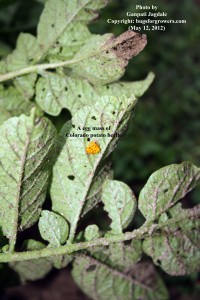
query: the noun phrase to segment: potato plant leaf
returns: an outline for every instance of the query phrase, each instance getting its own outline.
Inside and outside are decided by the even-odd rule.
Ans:
[[[92,35],[89,30],[88,27],[80,22],[76,22],[75,24],[70,24],[54,44],[53,47],[50,48],[47,53],[47,58],[50,62],[65,61],[73,58],[74,56],[85,43],[87,39],[89,39]]]
[[[178,204],[176,206],[170,209],[165,216],[160,217],[159,223],[162,224],[164,218],[166,223],[171,217],[179,219],[181,218],[181,221],[171,225],[163,227],[160,233],[152,237],[145,239],[143,244],[143,248],[147,255],[151,256],[155,264],[159,265],[164,271],[171,275],[182,275],[191,274],[199,271],[200,265],[200,219],[199,221],[200,213],[200,205],[190,209],[182,209]]]
[[[58,247],[62,244],[67,240],[69,230],[67,222],[63,217],[53,212],[45,210],[43,210],[41,216],[39,220],[39,225],[38,223],[40,233],[43,239],[49,242],[49,246]]]
[[[40,107],[47,113],[55,116],[59,114],[63,108],[67,108],[72,114],[76,113],[79,109],[86,105],[92,105],[99,100],[101,96],[110,95],[114,95],[120,97],[121,95],[125,95],[128,97],[134,96],[139,97],[143,95],[153,81],[154,77],[153,73],[149,73],[146,79],[136,82],[119,82],[111,84],[104,86],[94,86],[90,84],[87,80],[82,80],[75,78],[54,73],[49,73],[48,76],[44,76],[39,79],[36,86],[36,100]]]
[[[37,258],[39,259],[35,259],[26,261],[18,262],[14,262],[9,264],[11,268],[15,270],[19,275],[22,282],[24,282],[28,280],[32,281],[40,279],[47,275],[51,270],[53,266],[51,260],[44,258]],[[46,247],[44,244],[38,241],[32,240],[27,240],[26,243],[26,249],[29,250],[40,250]]]
[[[66,41],[68,40],[68,43],[75,39],[81,39],[81,31],[79,32],[80,23],[84,25],[88,24],[91,20],[95,19],[98,15],[97,10],[100,9],[106,5],[108,1],[106,0],[85,0],[81,1],[77,0],[72,1],[64,0],[57,0],[56,2],[53,0],[47,0],[46,4],[40,19],[37,32],[38,32],[38,43],[42,51],[42,57],[44,57],[52,47],[53,45],[60,46],[59,43],[62,45]],[[55,43],[58,42],[58,44]]]
[[[103,185],[102,192],[102,201],[104,204],[104,208],[108,213],[112,221],[110,226],[113,234],[118,234],[122,233],[124,229],[128,226],[133,217],[136,210],[137,203],[134,195],[131,189],[124,183],[119,181],[113,180],[106,180]]]
[[[113,172],[111,169],[111,168],[110,164],[106,164],[105,166],[100,169],[97,176],[95,176],[92,184],[82,211],[81,216],[82,217],[98,204],[101,201],[102,187],[103,182],[107,179],[112,179],[113,177]]]
[[[23,113],[26,114],[30,112],[31,108],[35,105],[31,102],[27,100],[25,100],[17,89],[11,86],[7,88],[7,89],[2,86],[4,85],[0,85],[0,112],[1,110],[0,119],[0,126],[4,121],[13,116],[18,116]]]
[[[89,241],[90,240],[92,240],[99,237],[100,235],[98,226],[94,224],[95,225],[90,225],[86,227],[84,234],[85,239]]]
[[[133,240],[130,242],[125,244],[124,242],[115,243],[108,245],[110,246],[92,247],[87,250],[89,254],[93,257],[110,266],[111,267],[116,268],[121,271],[126,272],[132,268],[134,264],[140,260],[142,256],[143,251],[142,250],[142,242],[139,240]]]
[[[101,85],[110,83],[117,80],[122,77],[125,71],[125,67],[128,64],[129,60],[143,50],[147,43],[146,36],[132,31],[127,31],[116,38],[111,34],[106,34],[102,36],[98,35],[93,35],[87,40],[85,44],[76,54],[73,59],[78,61],[69,67],[73,68],[72,69],[72,75],[80,77],[86,79],[94,85]]]
[[[110,300],[108,299],[117,300],[135,300],[139,299],[152,300],[150,299],[159,300],[168,299],[168,293],[160,277],[155,270],[153,266],[149,262],[136,264],[129,273],[125,273],[113,268],[112,268],[98,260],[87,256],[78,256],[75,260],[72,273],[74,280],[78,285],[91,299],[98,300]]]
[[[33,35],[26,33],[21,33],[18,38],[16,48],[12,53],[7,56],[5,60],[7,68],[8,71],[12,71],[20,69],[29,65],[31,65],[38,60],[41,51],[38,44],[36,39]]]
[[[200,181],[200,169],[189,162],[184,162],[180,164],[173,164],[162,168],[151,175],[146,184],[140,193],[139,198],[139,208],[143,214],[147,219],[154,219],[161,214],[171,207],[178,201],[181,199],[197,185]]]
[[[53,168],[53,176],[51,188],[51,197],[54,211],[62,215],[68,220],[71,225],[71,239],[74,234],[75,229],[79,220],[83,207],[86,201],[94,179],[98,174],[100,164],[104,165],[104,160],[114,148],[119,137],[116,133],[122,133],[130,117],[136,102],[134,97],[128,99],[124,97],[119,98],[111,97],[103,97],[95,106],[85,107],[73,116],[72,123],[67,123],[62,130],[60,138],[62,142],[59,156]],[[95,139],[98,143],[101,151],[95,155],[86,154],[86,148],[90,141]],[[79,137],[89,133],[89,137]],[[90,131],[86,130],[90,127]]]
[[[41,207],[45,199],[46,192],[50,170],[56,132],[53,126],[49,120],[45,118],[37,118],[34,109],[29,117],[23,115],[11,118],[5,122],[0,128],[0,141],[1,145],[0,152],[0,194],[1,198],[0,207],[0,225],[4,234],[10,241],[10,250],[14,249],[18,229],[19,231],[29,227],[36,222],[39,217],[41,211]]]
[[[50,258],[53,263],[53,265],[56,269],[60,269],[66,267],[73,259],[74,258],[70,255],[64,254],[66,255],[61,255],[53,256]]]
[[[16,48],[11,54],[9,54],[5,60],[6,66],[7,71],[12,71],[19,70],[24,67],[32,65],[36,62],[38,61],[41,52],[39,46],[38,46],[36,38],[30,34],[21,33],[18,38]],[[26,75],[17,77],[14,81],[14,83],[17,88],[22,94],[24,98],[29,99],[34,95],[34,87],[37,76],[37,75],[33,73]]]
[[[119,96],[123,94],[124,95],[128,97],[129,97],[134,94],[135,97],[140,97],[147,91],[149,87],[152,83],[154,79],[155,76],[151,71],[144,80],[137,81],[133,82],[129,82],[121,81],[116,82],[106,85],[100,86],[96,86],[96,89],[99,94],[103,96],[106,95],[112,95]]]

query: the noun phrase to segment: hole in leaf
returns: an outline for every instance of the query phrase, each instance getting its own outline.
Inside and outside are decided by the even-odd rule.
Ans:
[[[109,85],[107,85],[106,88],[109,89]]]
[[[96,120],[96,117],[94,116],[91,117],[93,118],[91,119]]]
[[[164,193],[167,193],[168,191],[168,189],[166,189],[165,188]]]
[[[91,272],[95,270],[96,269],[96,265],[93,265],[89,266],[86,270],[87,272]]]
[[[72,124],[72,127],[75,128],[75,126],[76,125]]]
[[[113,111],[112,113],[114,116],[115,112],[115,111]]]
[[[161,261],[159,260],[157,260],[157,262],[160,266],[161,265]]]
[[[79,94],[78,96],[80,99],[81,95],[81,94]]]
[[[69,175],[68,178],[70,180],[74,180],[75,178],[75,176],[73,175]]]
[[[55,26],[55,24],[51,24],[51,27],[54,28]]]
[[[68,91],[68,87],[65,87],[65,91]],[[72,124],[72,126],[73,126],[73,125]]]

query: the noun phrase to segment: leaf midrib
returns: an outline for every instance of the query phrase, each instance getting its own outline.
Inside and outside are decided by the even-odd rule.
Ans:
[[[110,144],[114,138],[114,135],[108,142],[106,146],[99,156],[99,157],[94,165],[93,171],[92,171],[88,181],[86,185],[85,193],[83,195],[82,199],[79,203],[79,205],[76,216],[75,216],[73,224],[71,224],[71,228],[68,241],[69,244],[72,243],[75,235],[75,231],[84,206],[85,202],[87,199],[88,194],[94,178],[95,173],[99,164],[103,158]],[[123,117],[127,112],[126,109],[123,109],[123,110],[119,115],[118,119],[114,127],[113,128],[112,134],[114,134],[118,127],[120,122]],[[132,113],[130,112],[129,112],[130,114]],[[134,99],[133,100],[134,102]]]
[[[16,242],[17,235],[17,231],[19,218],[19,209],[21,196],[22,186],[25,168],[26,159],[29,145],[30,143],[31,131],[30,129],[28,130],[27,128],[27,138],[26,140],[23,154],[21,158],[20,165],[21,165],[19,179],[17,190],[16,204],[14,207],[14,225],[12,237],[9,242],[9,251],[12,252],[14,251]]]
[[[78,257],[82,257],[97,265],[107,268],[114,276],[118,276],[128,281],[133,284],[137,285],[143,288],[143,289],[152,291],[154,290],[150,287],[144,284],[137,280],[132,278],[132,277],[125,274],[117,269],[115,269],[107,264],[100,261],[95,258],[88,256],[90,255],[81,254],[77,255]]]

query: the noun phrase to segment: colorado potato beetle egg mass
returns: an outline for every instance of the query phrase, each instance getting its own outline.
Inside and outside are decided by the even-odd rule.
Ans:
[[[100,146],[96,141],[92,141],[87,145],[86,149],[86,153],[88,154],[92,154],[93,155],[97,154],[101,151]]]

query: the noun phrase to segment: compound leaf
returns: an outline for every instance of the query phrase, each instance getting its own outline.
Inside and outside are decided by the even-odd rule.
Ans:
[[[140,193],[139,198],[139,208],[143,214],[147,219],[154,219],[161,214],[171,207],[178,201],[181,199],[197,185],[200,181],[200,168],[198,168],[189,162],[184,162],[180,164],[173,164],[162,168],[151,175],[146,184]]]
[[[118,234],[122,233],[124,229],[128,226],[134,215],[136,208],[137,204],[136,199],[131,189],[124,183],[119,181],[113,180],[106,180],[103,185],[102,192],[102,201],[104,204],[104,208],[108,213],[112,221],[110,226],[113,234]]]
[[[161,215],[159,222],[160,225],[165,219],[166,226],[162,228],[160,234],[145,239],[143,244],[143,248],[146,253],[153,258],[154,263],[158,265],[165,271],[171,275],[182,275],[191,274],[199,271],[200,265],[200,219],[199,221],[200,213],[200,205],[197,206],[191,209],[182,209],[178,204],[176,206],[170,209],[165,216]],[[167,226],[167,221],[170,221],[170,217],[177,218],[177,223]]]
[[[45,199],[46,192],[50,170],[56,132],[53,126],[49,120],[45,118],[37,118],[34,109],[29,117],[23,115],[11,118],[5,122],[0,128],[0,140],[1,144],[0,153],[0,183],[1,187],[0,192],[1,199],[0,210],[0,225],[4,234],[10,241],[10,249],[13,250],[16,241],[17,229],[23,230],[29,227],[36,222],[39,217],[41,211],[41,207]]]

